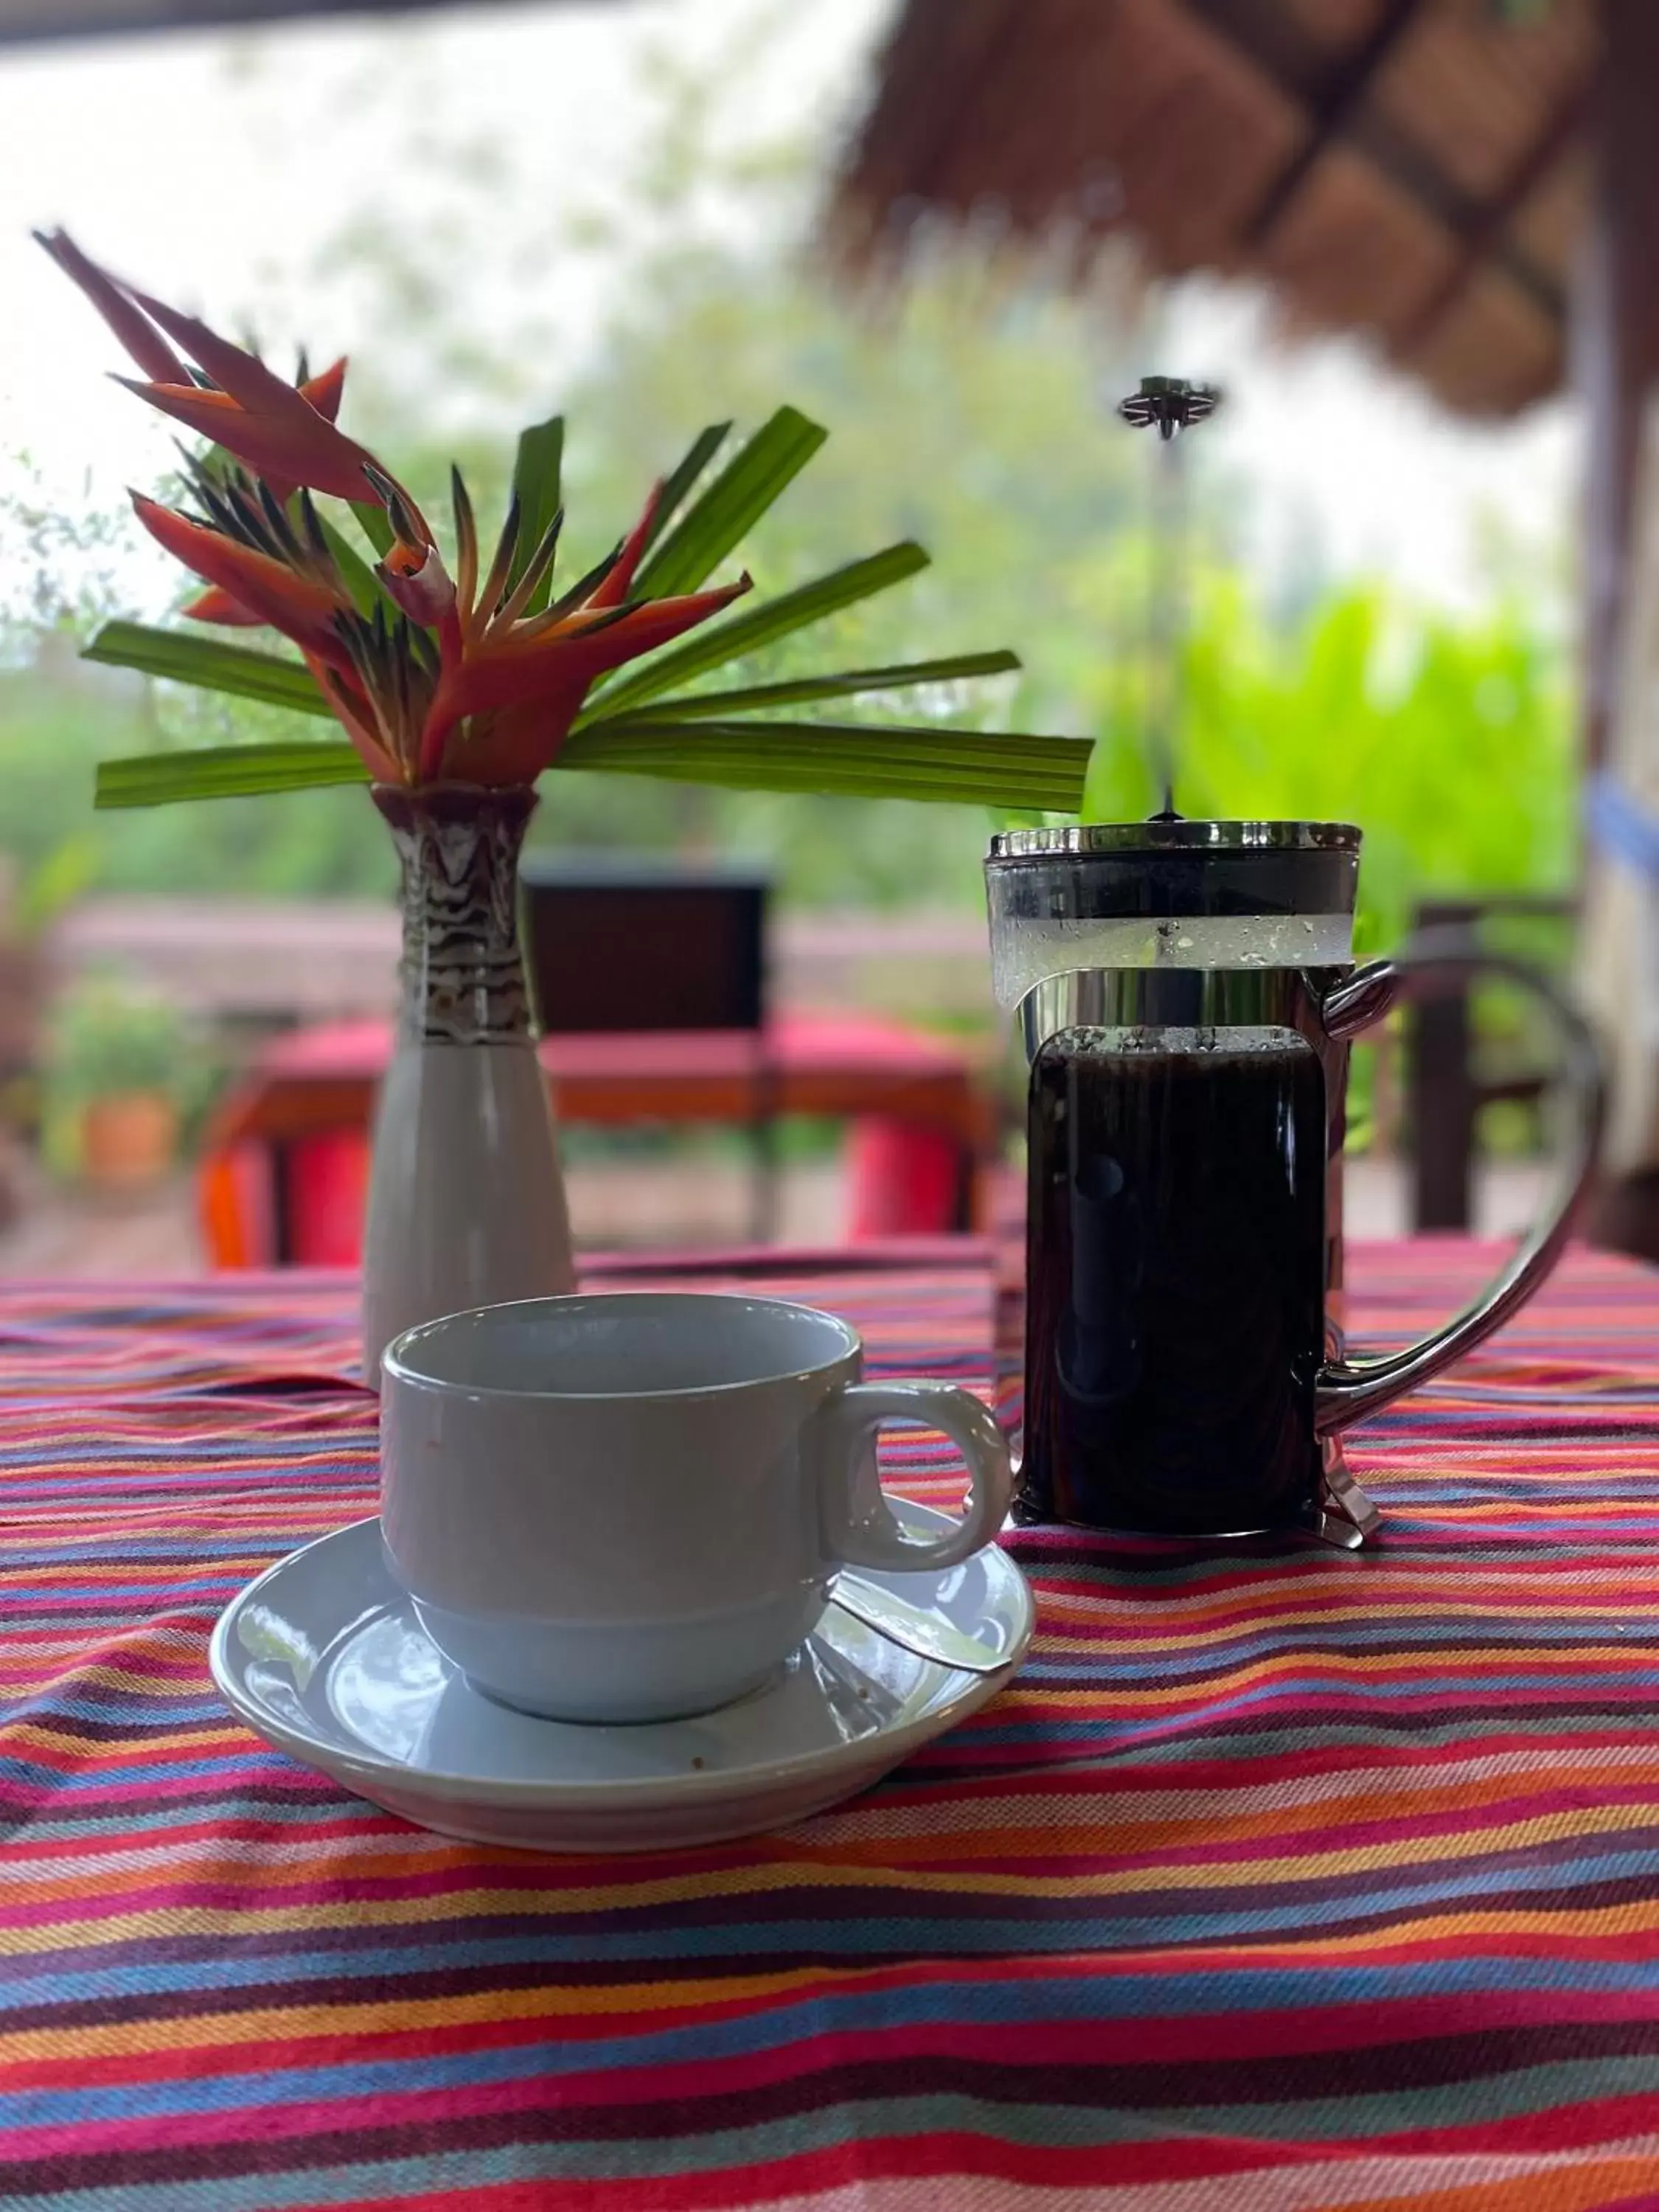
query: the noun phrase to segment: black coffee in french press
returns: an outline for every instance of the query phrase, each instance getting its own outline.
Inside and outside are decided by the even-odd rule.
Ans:
[[[1302,1039],[1218,1032],[1194,1042],[1113,1038],[1064,1030],[1039,1050],[1030,1089],[1028,1297],[1032,1340],[1052,1348],[1030,1373],[1021,1483],[1025,1501],[1048,1518],[1202,1533],[1284,1525],[1312,1511],[1321,1468],[1314,1434],[1314,1389],[1322,1359],[1325,1097],[1319,1060]]]
[[[994,841],[986,870],[998,1001],[1018,1015],[1029,1065],[1025,1394],[1016,1516],[1116,1530],[1214,1537],[1304,1527],[1345,1545],[1360,1541],[1376,1516],[1341,1464],[1337,1432],[1440,1369],[1514,1310],[1549,1271],[1593,1157],[1598,1081],[1595,1049],[1582,1025],[1540,979],[1471,951],[1420,950],[1356,971],[1350,955],[1361,834],[1346,824],[1189,821],[1164,815],[1146,823],[1006,833]],[[1341,1173],[1349,1038],[1389,1008],[1403,978],[1494,965],[1539,991],[1555,1015],[1580,1104],[1580,1138],[1562,1200],[1484,1299],[1425,1342],[1364,1364],[1342,1358]]]

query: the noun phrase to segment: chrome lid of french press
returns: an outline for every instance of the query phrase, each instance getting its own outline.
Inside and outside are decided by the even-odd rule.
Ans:
[[[1177,852],[1304,851],[1358,853],[1363,838],[1359,827],[1341,822],[1222,820],[1156,817],[1143,821],[1024,829],[997,833],[991,839],[986,866],[1073,857]]]
[[[1048,988],[1039,1006],[1022,1005],[1032,990],[1076,971],[1094,971],[1103,979],[1096,989],[1123,1002],[1177,970],[1190,971],[1189,996],[1200,974],[1328,969],[1350,962],[1362,836],[1357,827],[1341,823],[1193,820],[1162,816],[1146,821],[1002,832],[985,861],[994,995],[1004,1011],[1020,1013],[1029,1049],[1066,1019],[1065,994]],[[1203,988],[1206,999],[1236,1002],[1235,1023],[1251,1020],[1238,986],[1217,982]],[[1142,1021],[1211,1020],[1212,1014],[1158,1013],[1150,1001],[1121,1018]],[[1170,1000],[1172,985],[1155,985],[1152,995]],[[1079,1003],[1068,1018],[1088,1019]]]

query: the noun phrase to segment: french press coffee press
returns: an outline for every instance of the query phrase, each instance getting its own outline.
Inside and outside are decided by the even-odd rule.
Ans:
[[[1428,941],[1361,968],[1351,957],[1361,832],[1347,824],[1155,819],[1145,823],[1010,832],[994,838],[986,866],[995,994],[1018,1020],[1030,1072],[1025,1412],[1017,1518],[1206,1538],[1302,1528],[1350,1548],[1365,1540],[1377,1514],[1341,1463],[1340,1431],[1430,1377],[1483,1340],[1537,1290],[1558,1257],[1593,1167],[1602,1103],[1599,1059],[1587,1028],[1540,976],[1501,957]],[[1342,1158],[1349,1042],[1408,991],[1428,990],[1453,974],[1499,973],[1544,1000],[1560,1040],[1575,1129],[1559,1194],[1482,1298],[1432,1336],[1381,1358],[1346,1358],[1342,1327]]]

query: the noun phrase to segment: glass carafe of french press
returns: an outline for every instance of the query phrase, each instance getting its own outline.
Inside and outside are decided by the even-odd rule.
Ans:
[[[1536,1289],[1555,1260],[1593,1166],[1601,1111],[1600,1066],[1589,1031],[1542,979],[1501,957],[1428,942],[1362,969],[1351,957],[1361,833],[1346,824],[1161,820],[1000,835],[986,862],[995,995],[1018,1019],[1030,1070],[1025,1402],[1017,1515],[1116,1530],[1223,1537],[1301,1527],[1350,1547],[1363,1540],[1376,1515],[1341,1465],[1339,1431],[1438,1370],[1493,1329]],[[1343,1357],[1341,1166],[1349,1042],[1407,988],[1451,969],[1502,972],[1545,999],[1560,1037],[1577,1128],[1558,1199],[1482,1299],[1424,1343],[1373,1360]]]

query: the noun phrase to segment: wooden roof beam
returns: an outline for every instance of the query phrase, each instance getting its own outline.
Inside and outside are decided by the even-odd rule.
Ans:
[[[1246,245],[1255,249],[1264,245],[1282,220],[1322,157],[1333,143],[1345,136],[1363,105],[1378,71],[1407,33],[1420,9],[1421,0],[1389,0],[1369,33],[1337,67],[1311,106],[1309,130],[1302,145],[1274,179],[1242,232]]]
[[[1578,87],[1560,105],[1495,196],[1464,228],[1460,249],[1452,264],[1395,343],[1395,351],[1406,356],[1422,349],[1463,296],[1484,263],[1499,248],[1510,222],[1573,143],[1585,119],[1589,104],[1589,88]]]
[[[1655,127],[1650,89],[1659,80],[1659,8],[1653,0],[1601,0],[1601,43],[1591,99],[1591,199],[1574,297],[1574,361],[1588,438],[1587,504],[1582,562],[1584,647],[1583,653],[1585,758],[1593,768],[1606,759],[1623,674],[1623,655],[1633,580],[1632,557],[1644,424],[1659,384],[1659,292],[1653,282],[1655,244],[1659,238],[1659,133]]]

